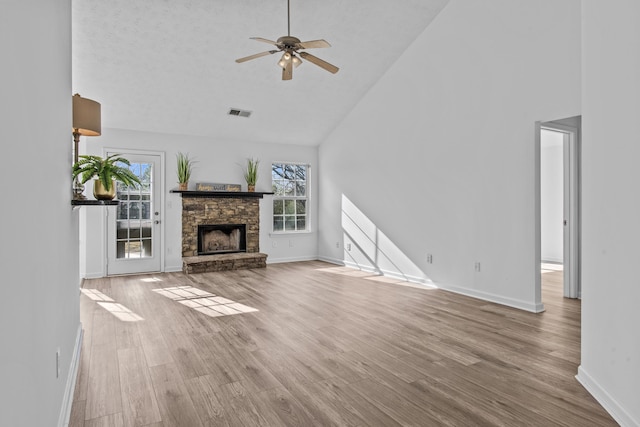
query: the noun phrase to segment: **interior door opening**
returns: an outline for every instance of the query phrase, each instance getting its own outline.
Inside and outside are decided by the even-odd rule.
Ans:
[[[565,298],[580,298],[580,137],[581,117],[577,117],[538,123],[536,127],[536,139],[538,154],[536,158],[538,177],[536,232],[538,239],[538,248],[536,262],[540,269],[536,282],[536,295],[541,298],[541,280],[551,286],[558,286]]]

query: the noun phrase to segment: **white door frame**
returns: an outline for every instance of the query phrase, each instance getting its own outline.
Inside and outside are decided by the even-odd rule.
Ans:
[[[564,134],[563,151],[563,185],[564,189],[563,204],[563,216],[564,220],[563,231],[563,246],[564,296],[570,298],[581,298],[581,279],[580,274],[581,268],[580,231],[581,227],[580,206],[580,159],[579,128],[552,122],[536,122],[535,157],[536,188],[535,193],[536,200],[535,205],[536,212],[535,216],[536,254],[536,301],[541,303],[541,275],[540,271],[541,257],[541,160],[540,151],[541,129],[547,129]]]
[[[160,218],[158,242],[160,262],[160,272],[165,272],[165,239],[166,231],[164,218],[166,185],[165,187],[165,152],[161,151],[127,149],[123,148],[103,147],[103,157],[110,153],[118,153],[125,156],[130,155],[143,155],[159,156],[160,160],[159,171],[159,175],[160,197],[158,203],[160,210]],[[104,250],[105,255],[103,268],[104,276],[108,275],[108,249],[109,242],[107,217],[108,213],[105,208],[105,217],[103,222]],[[110,214],[115,214],[115,211]]]

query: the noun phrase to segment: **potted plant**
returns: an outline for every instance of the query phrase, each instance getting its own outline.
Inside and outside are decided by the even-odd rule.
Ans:
[[[114,154],[104,158],[93,155],[80,155],[78,162],[75,163],[72,170],[73,178],[79,177],[80,183],[84,184],[90,179],[95,178],[93,194],[95,198],[99,200],[110,200],[114,198],[116,193],[116,186],[114,181],[118,181],[128,186],[135,186],[141,184],[140,179],[130,171],[129,167],[121,166],[120,163],[130,167],[130,161],[118,154]]]
[[[186,191],[188,188],[188,184],[192,171],[194,160],[190,159],[188,154],[189,153],[185,154],[179,151],[176,156],[177,160],[177,173],[179,186],[179,190]]]
[[[252,158],[248,158],[246,168],[244,173],[244,177],[248,187],[248,192],[254,192],[258,176],[258,169],[259,161]]]

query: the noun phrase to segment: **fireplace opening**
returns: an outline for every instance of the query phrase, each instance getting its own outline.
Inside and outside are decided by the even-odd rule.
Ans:
[[[246,252],[246,224],[212,224],[210,225],[198,225],[198,255],[204,255],[228,253]]]

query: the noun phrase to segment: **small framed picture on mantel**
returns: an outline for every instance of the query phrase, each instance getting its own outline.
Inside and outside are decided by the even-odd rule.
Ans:
[[[215,183],[197,182],[196,185],[196,191],[200,191],[231,192],[241,192],[241,184],[231,184]]]

